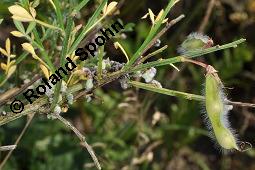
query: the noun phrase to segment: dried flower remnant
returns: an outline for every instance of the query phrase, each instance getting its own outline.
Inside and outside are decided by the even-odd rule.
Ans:
[[[194,32],[194,33],[189,34],[186,39],[180,46],[177,50],[179,54],[184,54],[190,51],[203,49],[208,48],[213,46],[213,41],[209,36],[201,34],[201,33]]]

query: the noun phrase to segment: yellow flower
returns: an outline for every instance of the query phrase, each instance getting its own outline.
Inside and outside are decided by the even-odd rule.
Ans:
[[[155,23],[159,21],[161,18],[164,12],[164,9],[162,9],[157,16],[155,20]],[[168,21],[168,18],[167,18],[163,20],[162,23],[164,23]]]
[[[36,11],[33,7],[29,7],[30,11],[31,14],[34,19],[35,19],[36,15]]]
[[[125,56],[127,60],[128,61],[129,61],[129,57],[128,57],[127,53],[123,47],[119,42],[115,42],[114,45],[114,46],[117,50],[119,47]]]
[[[40,67],[44,74],[47,79],[49,79],[50,73],[50,72],[47,68],[47,67],[42,64],[40,64]]]
[[[155,16],[151,9],[149,7],[148,11],[149,12],[145,14],[141,19],[144,19],[148,17],[149,16],[152,23],[153,25],[155,21]]]
[[[3,70],[7,70],[7,65],[3,63],[0,64],[0,65]]]
[[[2,86],[15,71],[16,69],[16,60],[12,60],[11,62],[11,58],[13,58],[17,56],[12,54],[11,53],[11,42],[9,38],[7,39],[6,40],[5,45],[5,49],[4,49],[0,47],[0,53],[1,53],[7,57],[7,62],[5,63],[1,63],[0,66],[5,72],[6,77],[5,78],[1,83],[0,81],[0,86]]]
[[[32,54],[33,58],[36,54],[32,45],[28,43],[23,43],[22,45],[23,49],[31,54]]]
[[[16,55],[12,55],[11,52],[11,43],[9,37],[7,40],[6,38],[5,48],[6,49],[4,49],[0,47],[0,52],[8,58],[12,58],[16,57]]]
[[[11,65],[7,71],[7,79],[14,73],[16,69],[16,65],[13,65],[12,67]]]
[[[11,14],[13,14],[12,18],[15,20],[23,22],[30,22],[34,21],[39,24],[46,27],[53,29],[57,29],[61,31],[63,31],[62,29],[46,23],[42,21],[35,19],[36,15],[36,11],[33,7],[29,7],[30,13],[24,8],[18,5],[13,5],[8,8]]]
[[[112,2],[108,5],[107,4],[104,6],[103,13],[104,16],[111,14],[113,14],[111,13],[115,10],[118,3],[114,1]]]
[[[152,25],[153,25],[160,20],[164,12],[163,8],[156,17],[155,19],[155,15],[149,7],[148,11],[149,12],[145,14],[141,19],[145,19],[149,16],[152,23]],[[167,22],[168,18],[167,18],[163,20],[162,23],[163,23]]]
[[[16,68],[16,63],[15,65],[16,60],[13,60],[8,63],[7,61],[7,64],[1,63],[0,67],[1,65],[1,68],[5,71],[6,79],[7,79],[15,72]]]
[[[24,36],[23,33],[22,33],[18,31],[12,31],[11,34],[16,37],[23,37]]]
[[[8,9],[13,16],[11,17],[15,20],[23,22],[30,22],[35,20],[35,17],[36,13],[34,11],[36,10],[31,10],[30,8],[30,11],[32,11],[32,15],[25,9],[22,7],[18,5],[12,5],[14,6],[10,6]]]
[[[70,57],[72,61],[75,61],[80,57],[75,55],[75,50],[70,56]]]
[[[47,64],[40,58],[39,58],[37,54],[36,54],[34,49],[32,45],[28,43],[23,43],[22,45],[23,49],[31,54],[33,58],[39,61],[40,63],[41,61],[41,65],[42,63],[45,67]]]

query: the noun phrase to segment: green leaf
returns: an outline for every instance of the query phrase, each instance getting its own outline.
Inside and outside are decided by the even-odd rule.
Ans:
[[[32,42],[33,44],[37,46],[37,48],[39,48],[42,55],[45,61],[49,67],[51,72],[54,72],[55,68],[55,67],[50,58],[48,54],[44,48],[42,40],[38,33],[37,28],[36,30],[36,26],[33,30],[34,38],[35,36],[35,41]]]
[[[59,21],[56,23],[60,24],[60,26],[63,30],[64,28],[64,23],[63,14],[62,14],[59,0],[55,0],[53,1],[56,8],[57,21]]]
[[[35,8],[40,4],[40,0],[34,0],[31,5],[34,9]]]
[[[130,32],[134,30],[135,24],[133,23],[130,23],[126,24],[124,29],[125,31]]]
[[[66,56],[68,49],[68,44],[70,37],[71,32],[73,27],[73,22],[71,18],[68,18],[67,22],[67,26],[66,27],[64,40],[61,54],[60,62],[61,66],[63,66],[65,61]]]
[[[89,19],[87,24],[83,29],[79,35],[76,39],[69,51],[68,53],[70,54],[71,53],[78,47],[79,43],[83,40],[87,33],[89,29],[92,29],[92,27],[97,21],[97,19],[100,14],[100,13],[103,9],[103,8],[107,2],[109,0],[103,0],[103,1],[99,6],[90,19]]]
[[[3,19],[0,19],[0,25],[3,21]]]
[[[71,18],[68,18],[67,22],[67,26],[65,32],[65,36],[64,40],[61,54],[60,59],[60,66],[63,66],[65,62],[66,56],[68,49],[68,44],[71,32],[73,26],[73,22]],[[54,97],[53,102],[51,106],[51,110],[53,110],[58,102],[60,94],[60,92],[62,84],[62,78],[61,80],[56,86],[54,93]]]
[[[35,27],[36,26],[36,22],[30,22],[28,28],[27,26],[26,34],[29,34]]]
[[[20,21],[14,20],[13,21],[15,25],[18,30],[19,31],[24,34],[25,34],[25,29],[23,25]]]
[[[17,65],[22,61],[28,56],[28,52],[23,52],[20,56],[16,61],[16,65]]]
[[[74,9],[73,12],[75,13],[81,10],[89,1],[90,0],[84,0],[78,4]]]

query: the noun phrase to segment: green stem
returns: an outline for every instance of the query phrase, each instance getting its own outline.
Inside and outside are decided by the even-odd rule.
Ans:
[[[57,20],[60,25],[62,31],[64,28],[64,23],[63,14],[62,14],[59,0],[54,0],[54,4],[56,8],[55,12],[56,10]]]
[[[141,56],[143,51],[151,41],[159,29],[162,24],[163,19],[164,20],[171,9],[179,0],[170,0],[161,18],[152,28],[149,34],[146,39],[140,47],[136,52],[131,58],[130,60],[125,67],[129,67],[130,66]]]
[[[73,24],[72,19],[70,18],[68,18],[67,23],[67,27],[65,31],[65,35],[66,34],[64,38],[63,46],[60,58],[60,65],[61,67],[64,66],[65,61],[67,52],[68,50],[68,44],[72,28]],[[51,110],[53,110],[57,104],[59,99],[62,83],[62,79],[61,79],[56,86],[54,93],[55,94],[54,97],[53,102],[51,106]]]
[[[48,28],[53,29],[60,30],[58,31],[64,32],[61,28],[51,25],[39,20],[35,19],[35,22],[39,24]]]
[[[74,51],[75,51],[79,44],[84,38],[89,31],[96,26],[97,23],[102,20],[102,16],[98,21],[96,21],[98,16],[100,15],[100,13],[107,2],[109,0],[103,0],[103,1],[99,6],[92,16],[89,20],[88,22],[79,35],[76,39],[72,46],[71,47],[68,52],[68,54],[70,54]]]
[[[135,81],[130,81],[129,84],[139,88],[151,91],[158,93],[167,95],[172,96],[184,98],[188,100],[204,101],[205,99],[205,97],[204,96],[188,93],[178,91],[162,88],[156,87],[150,84],[143,83]]]
[[[72,13],[75,13],[81,10],[89,1],[90,0],[82,0],[82,2],[81,2],[74,8]]]
[[[98,64],[98,72],[97,70],[98,74],[98,80],[100,81],[102,78],[102,66],[103,58],[104,50],[104,46],[100,47],[99,49]]]
[[[183,57],[192,58],[198,57],[209,53],[210,53],[230,48],[236,48],[238,44],[242,43],[246,41],[245,39],[241,39],[227,44],[221,45],[217,45],[213,47],[206,49],[193,51],[185,54],[188,55]],[[167,65],[176,63],[178,62],[182,62],[182,58],[183,56],[177,56],[167,59],[162,59],[155,61],[144,64],[139,65],[133,68],[129,69],[129,72],[133,72],[146,69],[151,67]]]

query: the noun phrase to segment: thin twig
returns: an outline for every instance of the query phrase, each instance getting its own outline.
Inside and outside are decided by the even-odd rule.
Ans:
[[[28,119],[25,126],[18,137],[14,144],[15,145],[17,146],[24,134],[28,128],[31,122],[32,121],[35,114],[36,113],[32,113],[34,114],[28,115]],[[1,170],[11,155],[14,150],[10,150],[7,155],[6,155],[4,159],[1,163],[0,166],[0,170]]]
[[[183,62],[187,62],[195,64],[200,66],[206,69],[208,66],[208,64],[203,63],[199,61],[187,58],[184,56],[182,57],[181,58],[182,63]]]
[[[92,148],[86,141],[86,140],[85,136],[81,134],[77,128],[75,127],[68,121],[64,118],[58,114],[55,114],[54,116],[69,128],[73,131],[80,140],[81,141],[81,145],[86,148],[93,160],[96,167],[100,170],[101,170],[101,167],[99,162]]]
[[[167,49],[168,45],[166,45],[157,50],[151,53],[150,53],[141,59],[138,64],[141,64],[142,63],[151,57],[152,57],[160,53],[166,49]]]
[[[35,75],[33,79],[32,77],[32,80],[29,82],[23,85],[23,86],[13,93],[11,93],[11,95],[6,97],[2,100],[0,102],[0,107],[5,104],[11,99],[18,95],[28,88],[30,86],[33,84],[43,76],[39,75]],[[0,96],[1,99],[1,96],[6,94],[7,92],[8,94],[8,91],[4,93]]]
[[[232,101],[226,100],[226,103],[238,106],[245,107],[250,107],[255,108],[255,104],[251,103],[245,103]]]
[[[208,24],[209,19],[212,13],[213,8],[215,4],[215,0],[211,0],[209,4],[208,5],[206,13],[202,21],[198,30],[198,32],[203,33],[205,29],[205,28]]]

